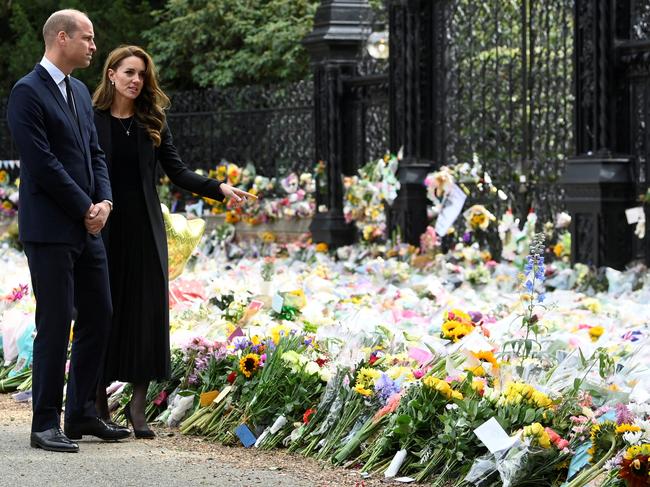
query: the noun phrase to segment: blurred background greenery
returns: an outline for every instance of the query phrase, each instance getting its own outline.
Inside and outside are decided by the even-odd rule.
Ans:
[[[92,92],[97,84],[106,55],[119,44],[138,44],[152,53],[159,69],[164,88],[170,90],[281,82],[301,80],[310,73],[308,56],[300,41],[310,30],[319,0],[116,0],[109,2],[102,0],[0,0],[0,97],[6,97],[14,83],[38,62],[43,54],[42,25],[51,13],[62,8],[75,8],[86,12],[93,22],[98,50],[95,58],[88,69],[76,71],[74,75],[84,81]],[[383,0],[372,0],[373,7],[378,8]]]

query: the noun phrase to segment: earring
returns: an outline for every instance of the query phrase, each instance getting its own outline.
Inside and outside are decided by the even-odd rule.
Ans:
[[[115,86],[115,83],[112,79],[111,81],[111,85],[114,86]]]

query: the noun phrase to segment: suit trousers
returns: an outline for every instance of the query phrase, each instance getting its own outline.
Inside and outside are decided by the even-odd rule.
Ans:
[[[36,334],[33,353],[33,409],[32,432],[40,432],[60,425],[67,357],[73,309],[77,309],[77,316],[74,326],[66,395],[65,421],[74,421],[86,417],[96,416],[94,404],[96,387],[105,352],[111,324],[112,310],[106,252],[101,238],[86,234],[85,239],[75,244],[23,242],[30,270],[33,289],[36,300]]]

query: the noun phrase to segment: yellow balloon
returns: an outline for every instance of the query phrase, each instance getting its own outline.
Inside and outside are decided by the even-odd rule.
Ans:
[[[198,219],[187,220],[182,214],[171,214],[165,205],[161,204],[162,211],[168,246],[168,269],[170,281],[180,276],[190,256],[200,241],[205,229],[206,223],[203,219]]]

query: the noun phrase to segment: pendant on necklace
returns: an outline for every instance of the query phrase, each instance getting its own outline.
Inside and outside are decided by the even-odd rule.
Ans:
[[[127,137],[128,136],[130,136],[130,132],[128,129],[126,132]]]

